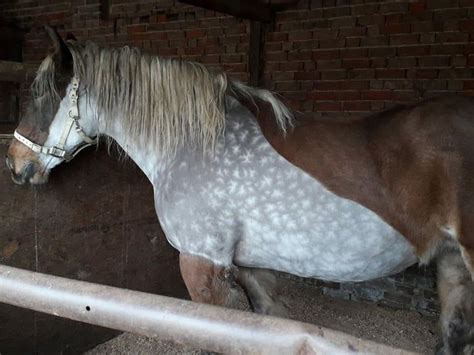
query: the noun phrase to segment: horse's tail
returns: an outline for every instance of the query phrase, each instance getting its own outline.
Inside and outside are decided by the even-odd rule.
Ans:
[[[241,96],[255,103],[255,98],[259,99],[270,104],[273,110],[278,126],[286,133],[287,129],[293,127],[293,115],[288,107],[273,93],[269,91],[269,90],[251,87],[242,83],[242,82],[235,80],[231,80],[229,89],[234,96]]]

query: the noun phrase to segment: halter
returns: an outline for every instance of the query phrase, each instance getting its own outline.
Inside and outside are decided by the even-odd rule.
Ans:
[[[63,160],[67,162],[71,161],[78,153],[88,146],[95,145],[97,142],[97,137],[91,138],[87,136],[79,124],[78,96],[79,78],[74,76],[71,82],[72,87],[68,95],[70,104],[68,112],[68,122],[64,128],[59,142],[56,146],[50,147],[46,147],[33,142],[19,133],[16,129],[13,135],[16,139],[34,152],[52,156]],[[85,144],[83,144],[77,148],[74,152],[68,153],[64,148],[73,126],[74,126],[75,130],[80,136]]]

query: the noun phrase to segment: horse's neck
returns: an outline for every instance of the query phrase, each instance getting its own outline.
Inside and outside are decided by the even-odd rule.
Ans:
[[[101,133],[114,139],[118,145],[122,148],[129,157],[135,162],[148,178],[153,185],[154,183],[167,164],[168,159],[167,159],[149,145],[142,144],[129,138],[127,133],[123,131],[121,125],[118,121],[116,124],[108,125],[101,130]]]
[[[216,158],[223,158],[227,144],[232,144],[233,148],[238,149],[244,142],[234,137],[247,137],[245,139],[249,140],[257,138],[264,138],[256,122],[253,118],[251,113],[235,99],[229,97],[227,102],[228,108],[226,119],[226,134],[217,141],[215,152],[203,155],[201,149],[191,148],[187,146],[178,148],[177,154],[171,158],[159,152],[151,146],[130,139],[127,133],[123,129],[118,119],[115,124],[109,125],[100,129],[101,133],[113,138],[134,162],[138,165],[155,187],[157,186],[163,174],[173,170],[173,167],[181,162],[194,166],[198,169],[205,169],[206,164]]]

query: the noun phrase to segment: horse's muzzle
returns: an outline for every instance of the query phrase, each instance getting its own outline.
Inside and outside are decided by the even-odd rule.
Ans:
[[[36,170],[36,165],[32,162],[26,164],[19,174],[15,173],[14,169],[10,166],[7,161],[7,166],[8,166],[11,172],[11,176],[14,183],[19,185],[23,185],[27,182],[31,182],[32,178],[35,176],[37,169]]]

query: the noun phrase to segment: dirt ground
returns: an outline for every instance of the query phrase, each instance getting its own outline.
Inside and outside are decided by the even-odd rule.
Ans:
[[[314,287],[291,280],[282,280],[282,293],[286,295],[284,299],[290,309],[290,317],[296,320],[312,323],[351,334],[361,338],[424,354],[432,354],[438,338],[437,317],[423,316],[417,312],[404,310],[396,310],[375,305],[331,298],[317,294]],[[183,347],[176,344],[146,338],[124,333],[86,353],[88,355],[117,354],[164,354],[168,355],[181,354],[200,354],[198,350]]]

